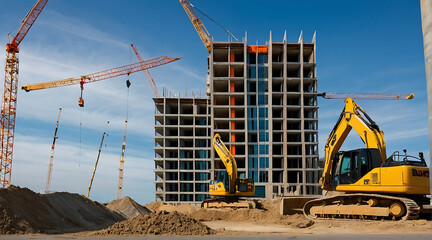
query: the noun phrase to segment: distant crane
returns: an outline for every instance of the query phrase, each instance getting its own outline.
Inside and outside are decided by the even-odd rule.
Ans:
[[[9,43],[6,44],[6,49],[5,74],[4,89],[2,101],[0,125],[1,131],[0,135],[1,139],[0,164],[0,184],[3,188],[8,187],[11,183],[11,174],[13,154],[14,136],[16,112],[19,65],[18,52],[19,54],[19,45],[28,32],[46,4],[48,0],[38,0],[37,2],[23,20],[21,27],[13,39],[11,41],[9,36]]]
[[[146,77],[147,78],[152,89],[156,98],[159,98],[160,96],[160,95],[157,88],[155,83],[148,70],[149,69],[144,69],[143,71]],[[131,44],[131,46],[137,57],[140,62],[144,62],[144,60],[139,53],[133,44]]]
[[[320,96],[326,99],[343,99],[350,98],[354,99],[375,100],[406,100],[414,98],[414,94],[398,94],[388,93],[390,94],[384,93],[346,93],[326,92],[321,92],[323,93],[318,93],[317,96]]]
[[[117,199],[120,199],[122,195],[123,178],[124,168],[124,159],[126,144],[126,140],[127,124],[127,120],[125,121],[124,130],[124,134],[122,144],[122,148],[120,160],[119,175],[118,190],[117,195]]]
[[[50,187],[52,172],[53,165],[54,151],[56,139],[58,138],[57,135],[58,128],[59,124],[60,117],[62,109],[63,108],[59,108],[59,112],[57,121],[54,133],[53,140],[51,148],[51,153],[50,160],[49,164],[47,177],[46,184],[45,192],[47,195],[50,191]]]
[[[99,160],[103,144],[105,136],[108,136],[107,131],[109,123],[109,120],[107,123],[107,127],[105,131],[103,133],[99,149],[97,157],[94,168],[92,174],[88,190],[86,197],[89,198],[89,196],[91,189],[95,174]]]
[[[144,61],[115,68],[91,74],[81,76],[81,77],[70,78],[66,79],[48,82],[39,83],[26,85],[22,85],[21,88],[27,92],[35,90],[65,86],[80,84],[81,88],[81,94],[78,101],[78,105],[81,107],[84,107],[84,101],[82,97],[84,87],[82,85],[93,82],[111,78],[123,75],[130,74],[135,72],[144,70],[166,64],[178,60],[182,57],[176,58],[172,58],[165,56],[160,57]]]
[[[195,8],[196,9],[203,14],[212,21],[214,22],[236,40],[238,41],[238,39],[225,28],[198,9],[187,0],[179,0],[180,4],[181,4],[193,25],[199,36],[204,45],[209,53],[211,52],[211,40],[209,32],[207,30],[199,17],[198,18],[193,8]]]

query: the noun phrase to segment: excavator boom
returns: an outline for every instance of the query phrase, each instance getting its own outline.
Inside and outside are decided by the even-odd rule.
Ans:
[[[237,180],[237,165],[235,160],[225,145],[222,141],[219,134],[215,134],[213,141],[213,145],[216,151],[224,165],[227,171],[229,181],[229,185],[228,189],[230,194],[234,194],[236,190],[235,185],[235,184]]]
[[[381,161],[383,162],[387,160],[385,143],[383,133],[375,122],[367,115],[365,111],[350,98],[345,99],[345,107],[340,116],[331,133],[330,133],[325,146],[325,164],[322,177],[321,176],[320,182],[324,190],[332,190],[331,172],[333,164],[333,159],[338,152],[349,133],[354,128],[365,144],[367,148],[374,148],[379,150],[381,157]]]

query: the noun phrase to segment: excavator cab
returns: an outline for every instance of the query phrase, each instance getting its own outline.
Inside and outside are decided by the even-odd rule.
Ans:
[[[341,151],[335,156],[333,168],[334,175],[333,180],[333,190],[336,190],[336,187],[340,184],[352,184],[356,182],[368,173],[373,169],[381,166],[381,160],[380,153],[378,149],[370,148],[363,148],[347,151]]]

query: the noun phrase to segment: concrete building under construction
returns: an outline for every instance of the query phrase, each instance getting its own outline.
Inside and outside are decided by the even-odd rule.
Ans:
[[[209,99],[163,97],[154,99],[156,105],[155,126],[156,200],[173,203],[187,202],[192,203],[199,203],[206,197],[210,180],[225,172],[225,168],[210,144],[215,133],[219,133],[236,160],[240,177],[255,179],[256,197],[272,198],[276,196],[301,195],[316,195],[321,194],[319,182],[320,170],[318,163],[318,136],[316,58],[315,36],[311,43],[304,43],[301,35],[296,43],[288,43],[285,36],[282,42],[272,42],[271,33],[267,45],[248,45],[246,35],[242,42],[212,42],[209,60],[209,76],[207,88]]]

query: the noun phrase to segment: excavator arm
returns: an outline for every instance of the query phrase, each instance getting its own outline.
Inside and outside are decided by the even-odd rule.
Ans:
[[[216,133],[213,139],[213,144],[214,148],[224,164],[227,171],[229,182],[229,188],[228,190],[230,194],[232,194],[236,193],[237,170],[237,168],[236,161],[229,151],[221,139],[220,135]]]
[[[385,143],[383,133],[378,126],[366,113],[363,109],[350,98],[345,99],[345,107],[331,133],[330,133],[325,146],[325,164],[322,177],[321,176],[320,183],[323,190],[332,190],[332,180],[334,159],[346,138],[352,129],[356,131],[365,144],[367,148],[374,148],[379,150],[382,162],[387,160]]]

